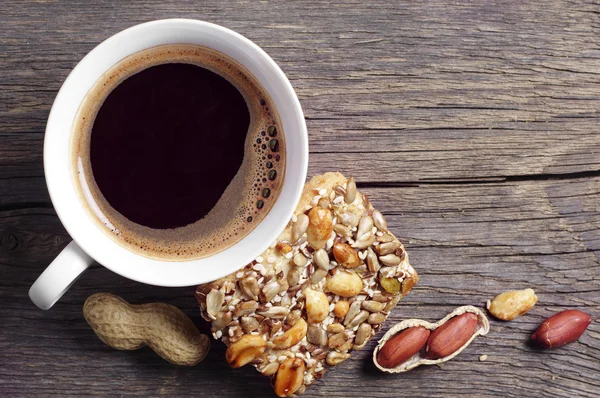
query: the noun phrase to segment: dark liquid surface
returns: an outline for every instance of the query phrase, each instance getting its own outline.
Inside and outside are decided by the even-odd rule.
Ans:
[[[244,146],[250,123],[250,114],[243,96],[228,80],[204,68],[192,64],[174,63],[153,66],[126,79],[111,92],[101,107],[93,124],[90,147],[90,160],[94,178],[101,192],[112,207],[131,221],[155,229],[177,228],[196,222],[211,211],[240,168],[244,157]]]

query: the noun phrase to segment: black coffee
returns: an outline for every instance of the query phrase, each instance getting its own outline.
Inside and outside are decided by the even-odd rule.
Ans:
[[[94,122],[91,138],[90,157],[94,178],[101,192],[113,208],[131,221],[147,227],[159,229],[182,227],[197,221],[209,213],[239,170],[244,156],[245,142],[250,122],[250,114],[243,96],[229,81],[217,74],[199,66],[188,64],[164,64],[151,67],[128,78],[111,92],[100,109]]]
[[[204,257],[229,247],[248,234],[269,211],[281,190],[285,163],[285,141],[276,110],[266,92],[245,69],[223,54],[199,46],[178,45],[157,47],[126,58],[104,75],[89,92],[79,111],[74,134],[74,164],[82,195],[89,204],[90,211],[116,239],[129,248],[151,257],[184,259]]]

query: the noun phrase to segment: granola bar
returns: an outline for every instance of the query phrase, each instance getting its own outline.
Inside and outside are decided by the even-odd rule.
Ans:
[[[226,359],[233,368],[251,364],[264,375],[272,377],[275,393],[282,397],[300,394],[324,374],[327,369],[349,359],[351,351],[361,349],[381,328],[389,313],[403,296],[409,293],[418,280],[418,275],[409,263],[404,247],[389,230],[383,217],[357,189],[352,177],[348,180],[338,172],[313,177],[305,186],[302,197],[288,226],[264,253],[238,272],[216,281],[198,287],[196,293],[203,317],[211,323],[211,331],[215,339],[221,339],[227,346]]]

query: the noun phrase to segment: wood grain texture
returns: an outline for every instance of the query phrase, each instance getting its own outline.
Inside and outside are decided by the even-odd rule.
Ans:
[[[384,1],[308,2],[258,1],[32,1],[3,0],[0,4],[0,200],[0,396],[97,395],[260,397],[273,395],[267,381],[252,369],[231,370],[224,361],[224,347],[216,342],[206,360],[194,368],[179,368],[162,361],[150,349],[120,353],[101,344],[80,313],[85,298],[97,291],[111,291],[134,303],[164,301],[180,307],[203,329],[191,288],[169,289],[137,284],[97,266],[86,272],[53,309],[43,313],[29,302],[26,292],[37,276],[70,240],[50,204],[43,176],[42,153],[44,125],[57,90],[76,63],[99,42],[122,29],[147,20],[175,17],[197,18],[221,24],[242,33],[265,49],[285,71],[300,97],[309,129],[311,149],[309,175],[336,169],[354,177],[405,244],[422,281],[391,315],[388,326],[412,316],[434,322],[461,304],[484,306],[484,302],[505,289],[534,287],[540,301],[529,314],[511,322],[493,321],[490,335],[478,339],[454,361],[393,376],[380,374],[369,361],[375,340],[308,390],[304,396],[434,396],[595,397],[600,386],[600,105],[600,4],[590,1],[395,2]],[[565,308],[579,308],[591,314],[594,320],[580,342],[544,353],[526,344],[529,336],[543,318]],[[485,363],[477,360],[482,353],[489,356]]]

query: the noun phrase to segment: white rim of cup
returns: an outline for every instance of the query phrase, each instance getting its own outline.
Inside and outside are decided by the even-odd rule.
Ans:
[[[44,143],[44,165],[46,180],[51,200],[62,223],[75,242],[96,261],[116,273],[133,280],[147,284],[170,287],[195,285],[215,280],[237,271],[252,261],[273,243],[290,219],[299,201],[307,175],[308,159],[308,137],[303,113],[298,99],[291,84],[279,66],[257,45],[240,34],[218,25],[202,21],[187,19],[166,19],[139,24],[122,31],[105,40],[88,53],[69,74],[57,95],[48,118]],[[286,169],[283,186],[276,203],[260,224],[240,241],[229,248],[209,257],[195,260],[177,261],[156,260],[133,253],[119,244],[105,232],[84,207],[78,195],[71,166],[71,137],[74,118],[82,99],[101,74],[126,56],[157,45],[178,43],[200,44],[219,50],[240,62],[258,79],[274,101],[279,112],[286,138]],[[108,64],[99,67],[96,62],[101,54]],[[194,32],[194,40],[177,39]],[[222,47],[211,45],[218,41]],[[135,38],[142,37],[138,44]]]

